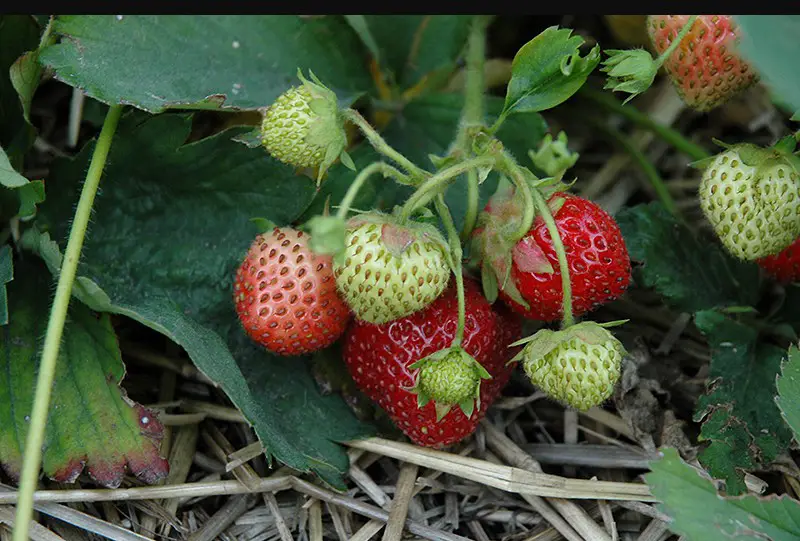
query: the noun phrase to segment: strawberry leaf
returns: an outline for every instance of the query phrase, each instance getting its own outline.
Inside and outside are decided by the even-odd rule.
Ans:
[[[597,44],[585,56],[581,56],[579,50],[585,40],[580,36],[572,34],[572,29],[551,26],[520,48],[512,61],[512,77],[509,82],[501,119],[512,113],[539,112],[552,108],[567,100],[584,84],[589,74],[593,71],[600,61],[600,48]]]
[[[650,462],[651,472],[644,477],[652,492],[660,501],[659,510],[673,518],[669,526],[670,530],[690,541],[770,540],[775,541],[793,541],[800,538],[800,502],[784,496],[727,498],[719,495],[713,483],[694,468],[683,461],[674,448],[663,448],[662,459]]]
[[[0,147],[0,186],[0,216],[7,218],[17,217],[24,218],[31,218],[36,213],[36,205],[44,200],[44,183],[39,180],[32,182],[15,171],[2,147]]]
[[[742,471],[757,469],[769,464],[786,449],[791,439],[791,433],[785,424],[775,403],[775,380],[786,352],[782,349],[770,344],[758,341],[757,330],[714,311],[701,311],[695,315],[695,324],[708,339],[712,356],[707,393],[698,400],[694,420],[703,422],[700,439],[712,442],[700,455],[700,460],[713,476],[727,480],[727,493],[734,495],[746,491]]]
[[[374,87],[363,64],[363,48],[356,35],[340,16],[310,17],[289,16],[111,15],[57,16],[53,30],[64,38],[58,43],[43,50],[39,59],[45,66],[54,69],[56,78],[83,90],[90,96],[108,104],[127,103],[151,112],[160,112],[167,108],[215,109],[220,108],[254,109],[268,105],[289,87],[299,83],[296,76],[298,67],[312,70],[333,90],[342,95],[355,95]]]
[[[59,482],[73,482],[84,469],[96,482],[108,487],[120,486],[126,467],[141,480],[152,484],[167,476],[168,462],[159,455],[159,443],[164,429],[152,412],[129,400],[119,385],[125,371],[116,337],[108,315],[97,316],[80,303],[73,303],[70,310],[56,369],[42,458],[42,468],[47,476]],[[51,277],[41,262],[30,258],[18,262],[17,277],[8,287],[11,318],[2,335],[3,354],[0,358],[0,464],[12,478],[17,479],[21,470],[25,441],[31,412],[42,338],[45,332],[50,305]]]
[[[638,275],[645,286],[654,288],[670,304],[679,310],[689,312],[727,306],[753,305],[758,301],[759,288],[753,286],[759,283],[758,267],[753,264],[741,262],[728,255],[717,243],[700,238],[684,225],[680,223],[659,203],[655,202],[624,209],[615,216],[622,231],[631,259],[643,263]]]
[[[12,163],[19,167],[18,161],[32,144],[35,137],[35,130],[26,120],[22,103],[12,82],[12,75],[10,71],[21,55],[31,49],[35,49],[38,45],[40,29],[34,18],[29,15],[0,15],[0,147],[5,148]]]
[[[349,467],[344,449],[332,442],[355,438],[368,433],[368,428],[357,421],[339,396],[321,396],[303,359],[273,357],[253,343],[241,329],[232,301],[234,273],[259,229],[249,219],[257,215],[282,226],[296,219],[307,206],[314,192],[314,181],[273,159],[262,149],[249,149],[231,139],[242,130],[232,129],[190,144],[183,144],[190,132],[191,116],[171,114],[152,117],[134,111],[121,119],[93,211],[92,229],[86,239],[79,270],[84,285],[94,284],[107,294],[106,310],[126,315],[158,331],[180,344],[200,370],[218,384],[255,427],[256,434],[270,455],[300,471],[315,471],[331,483],[342,487],[340,474]],[[53,237],[64,247],[70,219],[94,144],[87,145],[74,160],[56,160],[50,172],[54,194],[42,208],[39,221],[50,227]]]
[[[782,364],[781,373],[777,380],[778,395],[775,399],[778,407],[785,421],[793,431],[795,440],[800,442],[800,351],[796,345],[792,345],[789,350],[787,360]]]

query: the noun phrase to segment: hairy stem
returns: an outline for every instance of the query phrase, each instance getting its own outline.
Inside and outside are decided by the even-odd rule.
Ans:
[[[438,194],[435,200],[435,206],[441,218],[448,236],[452,260],[453,271],[455,275],[457,289],[458,309],[458,320],[456,333],[453,341],[450,347],[456,347],[461,346],[463,339],[465,327],[465,297],[462,270],[462,261],[463,253],[458,234],[450,212],[444,200],[443,194]]]
[[[13,536],[13,541],[26,541],[33,508],[33,494],[36,488],[41,462],[42,447],[56,366],[74,280],[93,204],[115,131],[122,113],[122,106],[116,105],[109,109],[96,144],[77,207],[60,271],[55,295],[46,331],[28,434],[23,456],[24,461],[20,482],[20,493]]]
[[[648,116],[631,106],[625,106],[610,94],[593,89],[585,85],[578,91],[578,95],[590,100],[612,112],[619,114],[639,126],[650,130],[680,151],[697,161],[707,158],[711,156],[706,150],[687,139],[677,131],[667,126],[657,123]]]
[[[538,189],[533,189],[533,198],[537,209],[544,221],[552,240],[554,248],[556,252],[562,280],[562,306],[563,310],[562,323],[562,327],[566,328],[574,324],[574,319],[572,311],[572,295],[571,282],[568,264],[566,258],[566,254],[561,237],[551,212],[544,198]]]
[[[535,218],[536,209],[531,188],[526,177],[522,170],[511,155],[506,152],[504,152],[498,164],[498,169],[511,179],[516,188],[516,192],[522,200],[523,211],[520,223],[513,239],[515,243],[526,235],[532,226]]]
[[[461,236],[462,241],[466,241],[474,229],[476,224],[479,210],[480,196],[480,189],[478,179],[478,173],[474,170],[470,170],[467,174],[467,204]]]
[[[603,122],[593,118],[586,118],[587,122],[598,129],[604,132],[617,142],[630,156],[637,164],[645,175],[660,201],[668,211],[676,217],[680,217],[680,213],[674,200],[665,183],[655,167],[641,150],[633,144],[630,138],[626,136],[618,130],[610,126]]]
[[[692,15],[673,41],[668,47],[655,61],[657,68],[660,68],[663,64],[673,53],[683,39],[691,29],[698,17],[697,15]]]
[[[491,156],[483,156],[469,159],[440,171],[426,180],[424,183],[419,186],[416,192],[409,197],[402,210],[400,217],[401,221],[406,221],[416,209],[426,204],[439,193],[441,193],[454,179],[470,170],[493,164],[495,162],[495,158]]]
[[[369,142],[377,151],[395,162],[404,169],[418,182],[429,176],[428,172],[420,168],[399,152],[390,146],[372,126],[367,121],[361,114],[352,109],[347,109],[342,112],[345,119],[356,125],[362,132]]]
[[[337,211],[337,217],[341,219],[345,219],[356,196],[370,176],[379,172],[386,176],[390,176],[403,183],[408,183],[408,177],[398,170],[390,165],[382,162],[374,162],[363,169],[356,177],[349,187]]]

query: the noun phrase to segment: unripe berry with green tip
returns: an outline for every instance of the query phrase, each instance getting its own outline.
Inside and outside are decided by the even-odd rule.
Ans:
[[[324,86],[311,74],[315,82],[308,81],[298,72],[303,84],[290,88],[278,97],[272,105],[265,110],[261,127],[261,140],[263,145],[271,155],[282,162],[295,167],[319,168],[319,179],[321,179],[328,167],[341,157],[344,164],[352,168],[352,161],[345,151],[347,140],[344,123],[339,112],[336,95]]]
[[[732,145],[725,151],[719,154],[705,166],[699,190],[701,208],[724,246],[734,256],[743,260],[754,260],[779,253],[790,245],[800,234],[800,176],[797,171],[797,158],[775,149],[765,149],[749,144]]]
[[[602,404],[612,395],[621,372],[621,362],[625,354],[624,346],[606,329],[593,321],[585,321],[561,331],[541,330],[527,340],[525,347],[514,359],[522,362],[524,370],[531,382],[553,399],[583,411]]]
[[[374,324],[381,324],[409,315],[426,307],[442,293],[448,284],[451,270],[446,241],[433,225],[411,222],[401,225],[390,216],[375,212],[355,217],[349,221],[345,242],[344,256],[335,258],[334,266],[337,288],[357,319]]]

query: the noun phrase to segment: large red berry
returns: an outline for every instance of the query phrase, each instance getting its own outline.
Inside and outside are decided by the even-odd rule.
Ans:
[[[757,260],[757,264],[778,281],[785,284],[797,281],[800,281],[800,237],[790,245],[779,253],[775,255],[768,256]]]
[[[308,235],[294,229],[276,227],[272,232],[257,235],[237,272],[234,287],[234,300],[238,316],[247,334],[255,341],[274,353],[285,355],[302,355],[327,347],[343,333],[350,318],[349,309],[338,295],[333,274],[331,256],[316,255],[308,248]]]
[[[475,233],[479,255],[489,263],[489,272],[494,272],[499,286],[499,295],[512,309],[528,318],[543,321],[553,321],[563,317],[563,297],[561,273],[555,248],[543,218],[538,215],[529,233],[510,248],[504,238],[507,225],[518,213],[518,205],[512,192],[495,196],[485,208]],[[631,274],[630,259],[620,230],[613,218],[596,204],[586,199],[564,192],[556,192],[548,201],[565,250],[572,288],[572,312],[577,317],[620,296],[628,287]],[[519,301],[528,302],[528,309]]]
[[[455,285],[451,284],[445,292],[426,308],[405,317],[380,325],[354,320],[345,337],[343,355],[351,375],[360,389],[387,412],[396,425],[417,444],[432,447],[443,447],[459,441],[473,432],[489,407],[509,378],[514,365],[506,365],[514,353],[506,347],[519,337],[521,329],[518,319],[495,310],[482,295],[477,284],[468,278],[465,282],[466,320],[463,348],[488,371],[492,378],[481,382],[479,406],[468,419],[460,408],[453,408],[438,422],[433,401],[419,408],[417,395],[409,391],[415,384],[415,370],[408,367],[416,362],[440,350],[450,347],[457,328],[458,305]]]
[[[699,15],[690,30],[663,65],[679,93],[688,105],[700,111],[707,111],[721,104],[738,92],[757,82],[758,76],[754,69],[738,55],[735,49],[739,31],[731,15]],[[688,21],[689,15],[650,15],[647,22],[649,35],[658,54],[665,51]]]

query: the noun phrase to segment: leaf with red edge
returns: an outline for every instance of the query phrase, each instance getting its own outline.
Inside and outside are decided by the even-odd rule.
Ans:
[[[73,301],[65,328],[58,360],[43,448],[42,467],[47,476],[58,482],[74,482],[84,470],[99,484],[113,488],[119,486],[127,469],[140,480],[151,484],[166,477],[169,463],[158,454],[163,427],[152,412],[130,400],[119,386],[125,372],[116,336],[108,314],[97,315],[80,303]],[[43,264],[34,259],[18,262],[16,278],[7,286],[10,318],[0,337],[0,465],[14,480],[18,479],[21,469],[43,338],[50,306],[51,278]]]

